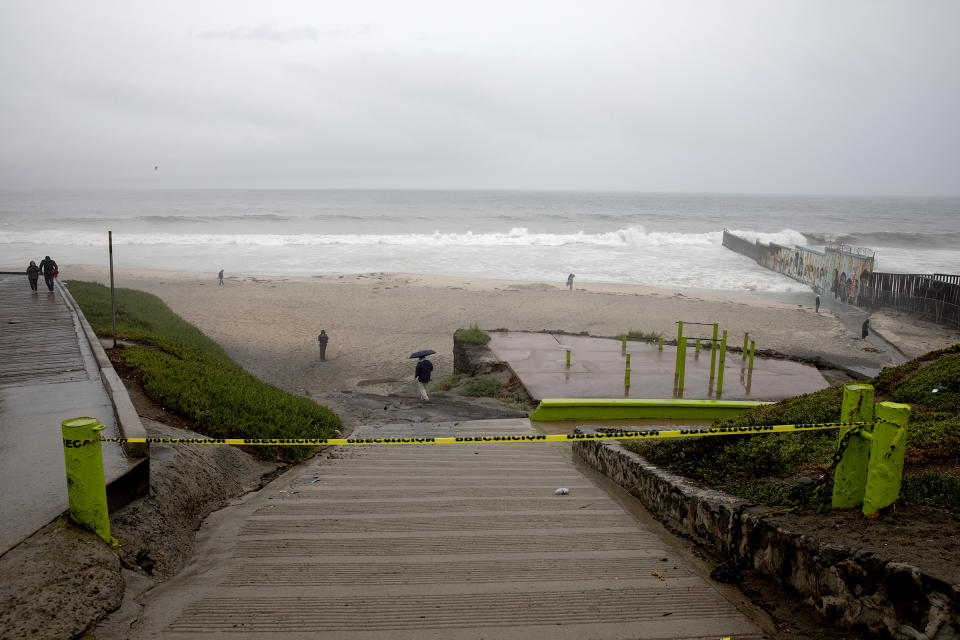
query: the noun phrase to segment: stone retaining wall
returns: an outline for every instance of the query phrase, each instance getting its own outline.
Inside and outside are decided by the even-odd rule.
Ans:
[[[765,511],[738,498],[698,486],[686,479],[656,467],[637,454],[626,450],[617,441],[575,441],[573,445],[574,454],[630,492],[677,534],[696,542],[723,562],[720,568],[734,575],[740,569],[752,569],[801,597],[840,627],[856,630],[872,637],[923,640],[943,640],[960,638],[960,585],[952,585],[907,564],[892,562],[867,551],[822,544],[817,540],[785,529],[763,517]],[[588,428],[581,428],[584,433],[596,432]]]

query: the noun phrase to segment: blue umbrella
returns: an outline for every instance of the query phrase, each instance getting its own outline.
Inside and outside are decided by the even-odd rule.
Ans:
[[[409,356],[409,358],[419,358],[427,356],[436,353],[436,351],[429,349],[424,350],[416,351]]]

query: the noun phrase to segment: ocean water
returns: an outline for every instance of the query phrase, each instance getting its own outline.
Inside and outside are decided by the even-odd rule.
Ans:
[[[877,271],[913,273],[960,273],[960,198],[817,197],[813,196],[564,192],[276,190],[93,190],[89,191],[0,191],[0,270],[23,270],[30,260],[50,255],[61,264],[108,264],[107,231],[113,232],[115,266],[254,275],[321,275],[378,272],[404,272],[564,283],[569,272],[577,275],[577,282],[631,283],[679,289],[785,294],[809,291],[805,286],[767,270],[721,246],[723,228],[750,239],[819,248],[834,241],[875,250]]]

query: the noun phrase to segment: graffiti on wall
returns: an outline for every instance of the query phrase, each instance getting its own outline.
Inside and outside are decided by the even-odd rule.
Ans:
[[[871,295],[869,290],[874,266],[874,257],[832,247],[820,251],[800,246],[790,247],[774,244],[753,243],[724,231],[724,246],[755,259],[758,264],[809,285],[819,292],[833,294],[835,298],[847,302],[853,302]],[[753,249],[748,251],[749,245],[753,245]]]

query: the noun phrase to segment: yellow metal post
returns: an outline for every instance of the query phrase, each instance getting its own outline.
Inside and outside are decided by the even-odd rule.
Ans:
[[[752,372],[754,361],[755,341],[750,342],[749,354],[748,371]]]
[[[675,380],[679,379],[680,369],[680,343],[683,336],[683,321],[678,321],[677,345],[677,349],[675,363]]]
[[[626,350],[626,346],[627,338],[626,334],[622,334],[622,351],[625,352]]]
[[[685,362],[687,339],[688,338],[684,337],[680,339],[680,344],[678,345],[679,359],[679,367],[678,390],[682,393],[684,388],[685,368]]]
[[[566,367],[570,368],[571,364],[571,352],[568,348],[568,350],[566,350]]]
[[[718,397],[722,395],[724,374],[725,362],[726,347],[727,331],[725,330],[722,335],[720,346],[719,363],[717,374],[717,390],[716,392]]]
[[[658,351],[662,352],[663,348],[663,339],[661,336],[658,340]]]
[[[869,518],[877,516],[879,511],[893,504],[899,496],[902,480],[908,419],[911,410],[908,405],[883,401],[875,407],[876,417],[880,420],[874,427],[872,443],[863,498],[862,513]]]
[[[855,435],[849,437],[846,449],[835,470],[832,503],[832,508],[850,508],[859,505],[863,500],[867,477],[867,462],[870,446],[868,438]],[[846,384],[843,389],[840,422],[872,422],[874,418],[874,389],[871,385],[859,384]],[[842,427],[839,431],[838,444],[843,442],[845,435],[855,427]],[[861,427],[860,433],[864,433],[865,428]]]
[[[111,536],[101,446],[98,432],[105,428],[95,418],[81,417],[62,422],[62,430],[70,515],[75,523],[94,532],[106,541],[111,542]]]
[[[744,337],[743,347],[742,351],[742,355],[744,359],[747,357],[747,353],[749,340],[749,333],[745,332]]]
[[[716,358],[718,331],[718,323],[713,323],[713,330],[711,346],[710,380],[713,380],[715,376]]]

